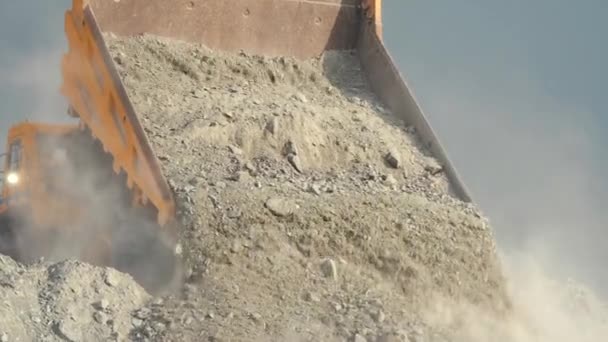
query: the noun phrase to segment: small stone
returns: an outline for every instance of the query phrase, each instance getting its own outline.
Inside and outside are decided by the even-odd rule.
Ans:
[[[155,322],[153,326],[155,331],[157,332],[161,332],[165,330],[166,329],[166,325],[161,322]]]
[[[232,243],[231,247],[231,251],[234,253],[239,253],[242,249],[242,245],[239,240],[234,240]]]
[[[332,278],[333,280],[337,280],[337,267],[335,261],[332,259],[325,259],[321,264],[321,270],[324,276],[328,278]]]
[[[425,161],[425,170],[431,174],[432,175],[436,175],[441,172],[443,168],[442,167],[436,159],[431,157],[427,157]]]
[[[6,333],[2,333],[1,335],[0,333],[0,341],[3,342],[8,342],[9,340],[8,335]]]
[[[107,299],[101,299],[97,304],[98,309],[101,310],[105,310],[109,307],[109,303]]]
[[[399,168],[401,164],[401,161],[398,154],[394,151],[389,151],[385,156],[385,160],[390,167],[395,168]]]
[[[376,342],[392,342],[411,341],[407,338],[403,339],[396,335],[391,333],[385,333],[380,335],[376,338]]]
[[[298,151],[297,147],[293,141],[289,140],[288,140],[283,147],[283,155],[287,156],[291,154],[296,155],[298,155]]]
[[[277,133],[279,129],[279,125],[278,118],[274,117],[271,118],[271,119],[267,121],[265,128],[269,133],[273,134],[273,135]]]
[[[224,112],[222,113],[225,117],[229,118],[233,118],[234,116],[235,115],[231,112]]]
[[[238,147],[233,145],[229,145],[228,148],[232,154],[240,155],[244,152]]]
[[[352,339],[353,342],[368,342],[367,339],[363,336],[359,334],[355,334]]]
[[[191,92],[193,97],[196,98],[204,98],[205,94],[204,90],[200,89],[196,89]]]
[[[139,318],[140,319],[144,319],[148,318],[151,314],[151,310],[148,308],[145,307],[140,309],[135,313],[135,317]]]
[[[107,269],[104,274],[104,281],[108,286],[113,287],[118,285],[120,281],[119,282],[119,277],[116,270],[111,269]]]
[[[313,292],[308,292],[305,294],[305,298],[307,301],[314,302],[319,302],[320,300],[319,296]]]
[[[319,186],[315,184],[309,184],[307,188],[307,191],[314,194],[319,195],[321,195],[321,190]]]
[[[274,197],[267,200],[265,204],[266,208],[270,210],[275,216],[283,217],[288,216],[294,213],[297,207],[296,205],[287,200],[282,198]]]
[[[224,342],[224,338],[223,340],[216,332],[216,335],[209,336],[208,339],[209,342]]]
[[[63,320],[57,324],[57,331],[59,336],[66,340],[71,341],[80,341],[82,333],[81,328],[76,322],[71,322],[68,320]]]
[[[394,185],[398,182],[392,174],[388,174],[384,177],[384,182],[389,185]]]
[[[237,171],[233,177],[234,179],[235,177],[234,181],[246,181],[250,179],[250,173],[246,171]]]
[[[334,193],[336,190],[335,186],[332,184],[328,184],[324,186],[323,190],[328,193]]]
[[[253,176],[255,176],[257,173],[257,169],[253,163],[249,162],[248,161],[245,165],[245,169]]]
[[[102,324],[104,324],[106,321],[106,316],[103,312],[99,311],[96,311],[93,315],[94,320],[99,323]]]
[[[293,166],[295,170],[301,173],[303,169],[302,166],[299,156],[294,154],[289,154],[287,157],[288,162]]]
[[[238,218],[242,216],[242,211],[238,208],[229,208],[226,213],[227,217],[234,219]]]
[[[377,312],[372,313],[372,318],[378,323],[382,323],[385,319],[385,315],[383,311],[381,310],[375,311]]]
[[[259,322],[263,319],[262,318],[261,314],[260,314],[256,312],[250,314],[251,319],[257,322]]]
[[[119,51],[114,57],[114,61],[119,65],[124,65],[124,61],[126,56],[125,55],[122,51]]]
[[[308,101],[308,100],[305,95],[301,93],[298,93],[293,96],[293,97],[298,100],[302,102],[303,103],[307,103]]]
[[[183,252],[183,248],[181,244],[179,243],[177,243],[175,247],[174,252],[177,255],[182,255]]]
[[[134,327],[140,327],[143,323],[144,322],[140,319],[136,318],[132,318],[131,322]]]

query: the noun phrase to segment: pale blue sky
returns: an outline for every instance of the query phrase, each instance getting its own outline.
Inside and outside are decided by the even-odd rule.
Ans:
[[[592,280],[596,286],[608,293],[608,276],[603,266],[608,257],[608,234],[604,203],[608,203],[608,184],[604,171],[608,165],[605,132],[608,128],[608,100],[605,94],[604,80],[608,78],[608,50],[604,36],[608,29],[608,2],[589,0],[575,2],[562,0],[463,1],[384,0],[384,16],[386,42],[405,76],[476,200],[493,221],[502,248],[524,247],[553,260],[550,264],[555,270]]]
[[[608,165],[603,134],[608,128],[604,80],[608,78],[608,50],[603,33],[608,32],[608,2],[597,0],[566,1],[562,0],[510,1],[460,1],[384,0],[384,19],[386,43],[476,200],[492,219],[501,245],[506,249],[525,246],[550,256],[558,256],[556,267],[596,281],[598,287],[608,289],[608,278],[602,266],[603,260],[608,260],[606,217],[603,203],[608,202],[608,185],[604,171]],[[71,0],[38,1],[0,1],[0,100],[3,104],[0,120],[2,131],[25,114],[65,119],[65,106],[57,91],[59,86],[59,59],[65,48],[63,32],[63,15]]]

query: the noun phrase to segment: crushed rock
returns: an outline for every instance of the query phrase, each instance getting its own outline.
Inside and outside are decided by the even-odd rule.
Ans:
[[[422,314],[431,296],[457,297],[498,312],[508,307],[493,238],[488,223],[474,206],[455,199],[444,174],[437,172],[438,164],[430,162],[414,131],[387,111],[368,88],[355,54],[348,52],[327,52],[322,58],[302,61],[284,57],[275,58],[214,52],[202,46],[146,35],[128,38],[106,36],[111,54],[122,61],[117,67],[151,144],[160,157],[163,171],[177,192],[182,224],[181,242],[188,265],[187,289],[182,296],[166,297],[161,305],[150,306],[151,313],[138,328],[139,336],[155,340],[216,340],[251,341],[300,340],[346,341],[357,335],[375,341],[398,331],[407,335],[414,327],[427,337],[434,333]],[[194,186],[189,183],[194,178],[200,179]],[[249,177],[233,176],[245,172]]]
[[[120,280],[120,286],[109,286],[105,280],[106,269],[75,261],[65,261],[51,264],[39,263],[25,266],[8,257],[0,256],[0,271],[3,275],[12,279],[14,286],[0,286],[0,328],[6,331],[0,335],[8,341],[122,341],[128,338],[132,329],[129,324],[131,312],[145,305],[150,298],[146,291],[133,280],[131,276],[111,270],[115,279]]]

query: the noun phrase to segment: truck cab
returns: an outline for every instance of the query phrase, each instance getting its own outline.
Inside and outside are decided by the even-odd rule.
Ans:
[[[9,137],[6,152],[1,154],[2,170],[0,170],[0,253],[15,257],[14,249],[15,237],[14,233],[15,221],[15,210],[10,210],[18,207],[18,196],[14,196],[20,193],[26,186],[21,182],[24,175],[22,171],[23,159],[23,147],[22,140],[13,132],[9,132]]]
[[[14,203],[17,198],[16,194],[18,194],[26,188],[26,185],[21,182],[24,173],[22,169],[23,149],[22,142],[19,137],[13,137],[13,139],[9,139],[8,149],[7,152],[2,155],[3,159],[3,169],[1,173],[2,177],[0,184],[1,188],[0,199],[0,216],[7,211],[10,204]]]
[[[15,247],[15,237],[22,236],[26,238],[52,236],[54,229],[68,224],[77,218],[78,210],[74,210],[77,201],[61,190],[69,187],[57,187],[56,175],[61,175],[61,163],[52,164],[52,158],[60,143],[78,131],[78,125],[55,125],[24,122],[13,126],[9,129],[7,138],[6,149],[3,155],[0,185],[0,253],[15,256],[10,251]]]

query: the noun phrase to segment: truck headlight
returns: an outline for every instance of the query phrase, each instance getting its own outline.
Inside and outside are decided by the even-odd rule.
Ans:
[[[19,181],[19,176],[17,173],[13,172],[12,172],[8,174],[6,180],[9,184],[13,185],[18,183]]]

